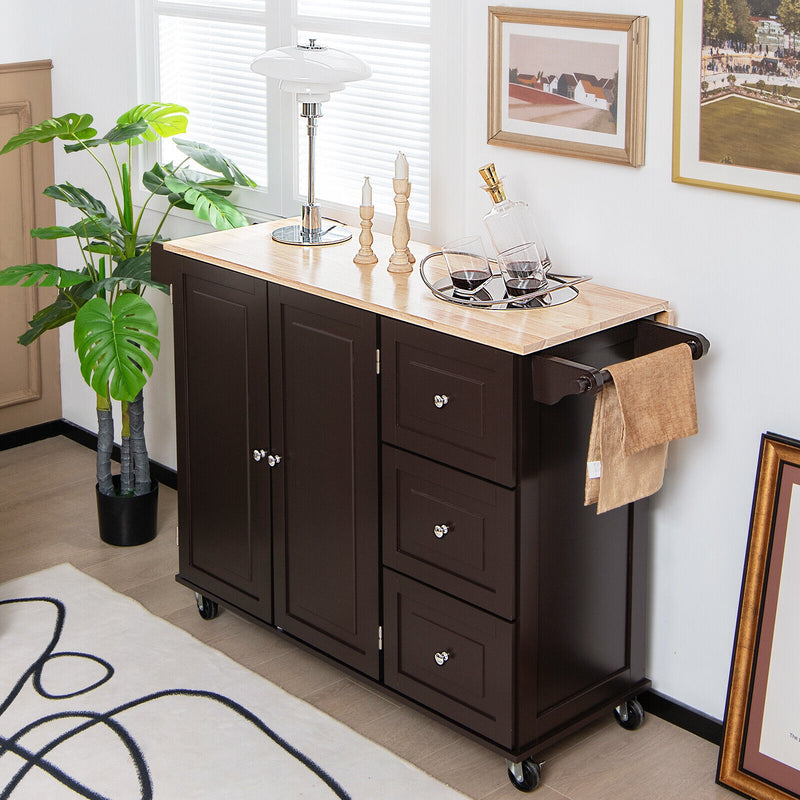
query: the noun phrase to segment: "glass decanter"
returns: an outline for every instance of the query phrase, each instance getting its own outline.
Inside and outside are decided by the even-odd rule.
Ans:
[[[537,230],[527,204],[523,201],[512,201],[507,199],[503,187],[502,181],[498,176],[493,162],[479,169],[479,173],[487,185],[486,189],[493,201],[492,209],[482,218],[493,245],[498,254],[524,244],[534,243],[538,249],[544,269],[548,269],[551,263],[544,243]]]

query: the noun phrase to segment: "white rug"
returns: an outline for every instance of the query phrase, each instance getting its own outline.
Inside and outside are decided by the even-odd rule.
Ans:
[[[465,800],[464,796],[166,622],[150,614],[140,604],[65,564],[0,585],[0,800],[73,800],[77,797],[114,800],[246,800],[351,798],[357,800]]]

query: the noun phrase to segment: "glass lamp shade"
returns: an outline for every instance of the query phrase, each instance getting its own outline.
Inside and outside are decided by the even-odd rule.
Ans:
[[[344,83],[369,78],[372,70],[365,62],[355,56],[337,49],[316,46],[313,39],[308,44],[277,48],[267,51],[256,58],[251,65],[252,71],[280,81],[280,89],[295,94],[299,103],[319,103],[328,101],[331,93],[345,88]]]

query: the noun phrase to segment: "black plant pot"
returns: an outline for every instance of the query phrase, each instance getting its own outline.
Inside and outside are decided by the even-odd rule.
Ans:
[[[115,546],[133,546],[143,544],[155,538],[157,530],[158,483],[153,479],[149,493],[137,496],[109,496],[101,494],[96,483],[96,490],[99,530],[102,541]],[[115,492],[119,491],[120,478],[116,474],[113,478]]]

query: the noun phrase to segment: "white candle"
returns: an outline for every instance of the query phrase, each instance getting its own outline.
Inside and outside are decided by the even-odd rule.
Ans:
[[[373,203],[372,198],[372,188],[369,181],[369,177],[365,176],[364,181],[362,188],[362,195],[361,206],[372,206]]]
[[[408,179],[408,163],[406,157],[402,152],[399,151],[395,162],[395,179]]]

